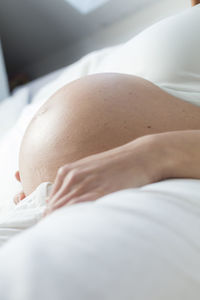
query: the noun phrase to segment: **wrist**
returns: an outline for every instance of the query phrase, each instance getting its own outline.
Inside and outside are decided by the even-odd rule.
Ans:
[[[151,182],[157,182],[165,179],[170,178],[176,177],[176,170],[180,170],[180,166],[182,165],[183,156],[179,147],[177,147],[176,139],[176,135],[173,134],[173,132],[165,132],[163,133],[148,135],[139,138],[138,141],[140,144],[140,149],[141,155],[143,155],[146,161],[145,164],[147,167],[149,175]]]
[[[154,166],[153,170],[154,174],[154,177],[158,179],[157,181],[158,181],[173,177],[174,168],[176,168],[176,164],[179,162],[175,159],[175,151],[173,142],[171,141],[171,137],[170,133],[166,132],[165,133],[161,133],[152,135],[151,140],[152,138],[151,144],[152,142],[152,150],[154,154]],[[178,154],[177,157],[179,157]]]
[[[145,142],[146,151],[148,151],[149,155],[150,164],[149,166],[150,170],[150,174],[152,182],[156,182],[169,178],[171,175],[171,170],[174,163],[173,161],[173,157],[171,149],[168,144],[166,138],[163,134],[151,134],[153,135],[144,136]]]
[[[192,131],[174,131],[170,132],[166,132],[157,134],[154,135],[154,147],[158,157],[159,164],[157,172],[159,173],[160,180],[171,178],[178,178],[191,177],[196,176],[195,171],[194,173],[195,167],[198,161],[198,155],[196,155],[196,151],[191,150],[197,148],[198,149],[196,141],[198,139],[193,135],[200,134],[196,131],[194,132]]]
[[[142,136],[125,145],[125,149],[128,149],[128,161],[133,163],[132,167],[134,172],[140,174],[144,174],[143,184],[151,183],[170,178],[189,178],[200,179],[200,130],[184,130],[182,131],[174,131]],[[125,156],[126,150],[123,154],[123,158]]]
[[[134,171],[136,168],[137,164],[144,175],[145,174],[146,179],[145,179],[147,183],[157,182],[166,178],[168,178],[170,169],[171,169],[171,163],[172,165],[170,151],[165,147],[163,138],[157,134],[147,135],[140,137],[133,141],[128,144],[127,145],[132,157]]]

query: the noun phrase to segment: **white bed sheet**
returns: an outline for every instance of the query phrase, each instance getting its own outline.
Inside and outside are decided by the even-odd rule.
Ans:
[[[1,216],[0,221],[0,247],[16,235],[21,233],[34,225],[42,218],[42,215],[46,207],[46,199],[49,195],[51,189],[52,183],[44,182],[37,187],[35,191],[21,201],[16,205],[11,208],[5,213]]]
[[[56,300],[74,299],[87,300],[170,300],[199,300],[200,290],[200,241],[199,237],[200,227],[200,180],[178,179],[173,179],[146,186],[139,189],[129,189],[110,194],[95,201],[62,208],[58,210],[32,228],[15,237],[0,249],[0,299],[7,300]]]

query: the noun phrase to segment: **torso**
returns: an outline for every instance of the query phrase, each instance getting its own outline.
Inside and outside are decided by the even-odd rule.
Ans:
[[[90,155],[108,150],[124,144],[144,135],[170,131],[183,130],[200,129],[200,107],[199,107],[168,94],[155,85],[148,81],[136,76],[110,73],[87,76],[73,82],[65,86],[60,90],[43,105],[33,119],[28,128],[22,143],[20,154],[20,172],[23,185],[28,187],[27,190],[31,193],[42,181],[48,181],[52,182],[55,178],[58,168],[63,165]]]
[[[144,135],[170,131],[200,129],[200,62],[199,58],[200,40],[197,28],[199,27],[200,5],[155,24],[137,36],[118,51],[105,59],[100,68],[96,72],[118,72],[87,76],[65,86],[44,104],[33,119],[28,128],[24,137],[20,154],[20,164],[23,186],[27,186],[27,190],[31,192],[43,181],[53,181],[60,166],[78,159],[122,145]],[[119,74],[119,72],[124,73],[132,75]]]
[[[117,130],[122,130],[123,123],[132,136],[137,137],[142,135],[168,131],[183,130],[200,129],[200,107],[173,96],[164,91],[152,83],[144,79],[137,76],[113,73],[103,73],[101,74],[96,74],[84,77],[64,86],[61,90],[46,102],[39,111],[35,118],[45,113],[49,126],[51,127],[48,119],[52,117],[56,119],[57,125],[61,127],[59,130],[63,131],[63,126],[70,127],[74,124],[74,127],[80,127],[88,122],[89,129],[98,130],[94,127],[101,126],[103,131],[104,123],[109,124],[112,128],[117,127]]]

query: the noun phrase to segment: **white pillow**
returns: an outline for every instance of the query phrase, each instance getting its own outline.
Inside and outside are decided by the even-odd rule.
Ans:
[[[33,116],[39,108],[43,103],[43,98],[41,101],[36,103],[27,105],[23,110],[18,120],[15,125],[9,130],[7,132],[0,141],[0,201],[0,217],[3,212],[8,209],[14,205],[12,200],[15,193],[16,193],[21,189],[21,185],[17,181],[14,176],[14,174],[18,169],[18,157],[21,141],[23,137],[25,131]]]
[[[0,139],[4,136],[9,129],[15,124],[24,106],[28,103],[28,99],[29,95],[28,88],[24,87],[19,89],[13,94],[13,95],[7,98],[2,102],[0,104]]]
[[[81,77],[91,74],[95,73],[97,69],[102,63],[107,56],[120,47],[121,49],[121,46],[115,46],[113,47],[107,48],[95,51],[88,54],[83,57],[76,62],[67,67],[63,71],[57,79],[47,84],[38,91],[31,101],[33,102],[31,103],[39,102],[42,100],[40,99],[46,100],[54,94],[55,92],[66,84]]]

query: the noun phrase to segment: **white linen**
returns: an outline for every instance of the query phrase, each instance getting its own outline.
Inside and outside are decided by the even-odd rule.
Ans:
[[[76,62],[66,68],[54,81],[47,84],[36,93],[32,100],[33,104],[35,102],[40,102],[42,98],[47,100],[50,96],[51,96],[59,89],[66,84],[81,77],[91,74],[95,73],[95,72],[101,64],[102,65],[106,57],[110,54],[114,52],[118,49],[123,45],[118,45],[120,46],[116,46],[103,49],[92,52],[86,55]]]
[[[189,179],[172,179],[146,186],[142,188],[125,190],[110,194],[95,201],[62,208],[23,233],[15,237],[0,248],[0,299],[7,300],[56,300],[74,299],[89,300],[134,300],[170,300],[199,300],[200,290],[200,241],[199,237],[200,227],[200,181]]]
[[[24,199],[18,204],[14,206],[6,213],[0,218],[0,247],[11,238],[34,225],[41,219],[46,206],[46,199],[49,195],[51,186],[51,183],[41,183],[34,192]]]
[[[93,52],[87,55],[77,62],[73,64],[62,73],[54,82],[47,85],[34,97],[33,101],[38,101],[42,96],[47,98],[59,88],[69,82],[85,75],[106,72],[115,72],[136,75],[151,81],[165,91],[174,96],[199,106],[200,104],[200,62],[199,58],[200,40],[200,35],[196,28],[200,28],[200,4],[199,4],[173,16],[166,18],[154,24],[135,36],[126,43],[113,47]]]
[[[0,180],[1,184],[0,189],[0,217],[4,215],[5,212],[14,206],[13,199],[14,195],[21,189],[21,185],[17,181],[14,176],[15,173],[18,169],[18,157],[21,141],[23,137],[25,131],[34,114],[35,114],[38,109],[46,99],[41,99],[41,101],[37,103],[28,105],[24,108],[15,126],[10,129],[4,137],[0,141]]]
[[[0,102],[0,140],[7,132],[16,122],[19,117],[21,112],[24,107],[28,102],[29,96],[29,92],[27,87],[23,87],[16,90],[13,95],[5,99],[4,101]]]
[[[93,52],[84,57],[76,63],[67,68],[53,83],[46,86],[34,97],[33,101],[40,99],[43,93],[46,97],[52,95],[52,93],[65,84],[82,76],[90,74],[106,72],[113,72],[129,74],[139,76],[152,82],[168,93],[174,96],[194,104],[200,106],[200,62],[199,58],[200,40],[200,36],[196,28],[200,28],[200,4],[167,18],[154,24],[135,36],[126,43],[113,47]]]
[[[106,56],[102,64],[97,67],[95,72],[109,72],[111,71],[136,75],[144,78],[152,82],[170,94],[174,96],[194,104],[200,106],[200,61],[199,57],[200,47],[200,35],[197,28],[200,28],[200,4],[167,18],[149,27],[143,31],[126,43],[120,48]]]

